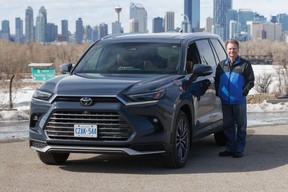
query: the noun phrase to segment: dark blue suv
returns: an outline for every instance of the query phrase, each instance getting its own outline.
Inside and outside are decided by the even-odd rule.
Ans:
[[[36,150],[41,161],[47,164],[63,164],[68,158],[70,153],[122,153],[134,155],[159,154],[166,166],[173,168],[183,167],[187,162],[192,142],[203,137],[213,134],[217,143],[222,145],[226,143],[222,130],[222,116],[220,100],[215,96],[214,74],[217,63],[227,57],[221,40],[218,36],[207,33],[158,33],[156,34],[125,34],[108,36],[94,43],[86,52],[75,65],[69,64],[61,64],[62,75],[47,81],[36,90],[31,102],[29,138],[30,147]]]

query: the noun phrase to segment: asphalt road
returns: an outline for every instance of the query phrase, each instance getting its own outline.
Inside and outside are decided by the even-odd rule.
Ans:
[[[215,145],[213,137],[208,137],[198,142],[194,143],[191,156],[186,166],[181,169],[164,169],[156,156],[142,156],[136,157],[109,155],[81,154],[71,154],[66,165],[56,166],[49,166],[41,163],[36,154],[36,152],[28,147],[28,140],[5,142],[0,142],[0,191],[6,192],[11,191],[31,192],[48,191],[78,191],[84,192],[89,191],[117,191],[134,192],[151,191],[155,192],[162,191],[185,192],[187,191],[220,192],[254,191],[276,192],[288,191],[288,125],[274,125],[276,126],[254,127],[248,129],[247,147],[244,158],[237,159],[230,157],[218,157],[218,152],[225,148]]]

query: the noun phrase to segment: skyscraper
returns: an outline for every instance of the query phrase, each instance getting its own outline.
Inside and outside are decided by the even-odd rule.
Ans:
[[[231,10],[232,8],[232,0],[214,0],[214,5],[213,3],[214,10],[213,8],[214,26],[214,33],[218,34],[224,40],[228,39],[227,38],[227,34],[226,28],[227,30],[226,14],[230,8]]]
[[[34,41],[34,24],[33,11],[32,7],[28,6],[25,12],[25,40],[26,42],[30,42]]]
[[[19,18],[15,18],[15,42],[20,43],[18,44],[23,43],[23,21],[22,19],[18,17]]]
[[[2,23],[2,27],[1,38],[6,40],[9,41],[11,40],[10,34],[10,30],[9,21],[7,20],[3,20]]]
[[[171,11],[165,13],[164,24],[164,30],[165,32],[174,31],[175,29],[175,13],[173,12],[169,12]]]
[[[130,3],[130,22],[132,18],[133,19],[136,21],[138,21],[139,31],[139,32],[146,33],[148,32],[147,27],[147,13],[143,5],[139,3]],[[131,32],[131,29],[130,30]]]
[[[68,42],[69,40],[69,33],[68,24],[68,20],[61,20],[61,33],[64,38],[65,39],[63,40]]]
[[[41,13],[43,15],[44,21],[44,42],[48,41],[47,40],[47,12],[44,6],[42,6],[41,8],[40,6],[39,13]]]
[[[153,19],[152,32],[155,33],[164,32],[164,23],[163,18],[158,17]]]
[[[83,42],[83,23],[82,18],[78,18],[78,20],[76,20],[76,30],[75,35],[76,39],[76,43],[79,44]]]
[[[188,18],[186,18],[185,17],[187,16],[189,19],[188,23],[189,22],[191,23],[192,31],[196,31],[195,30],[200,28],[200,0],[184,0],[184,21]]]
[[[35,41],[39,43],[43,43],[44,44],[46,42],[45,37],[46,32],[45,29],[46,31],[45,23],[45,19],[42,13],[39,10],[38,16],[36,18],[35,36]]]
[[[101,38],[108,35],[108,25],[104,23],[101,23],[99,26],[99,34],[100,38]]]

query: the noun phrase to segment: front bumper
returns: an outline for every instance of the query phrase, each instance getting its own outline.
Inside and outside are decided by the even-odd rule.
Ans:
[[[134,105],[126,105],[121,102],[96,102],[93,106],[87,107],[81,106],[79,102],[75,102],[58,100],[52,103],[47,103],[37,100],[32,100],[31,105],[31,113],[29,134],[30,144],[31,148],[41,152],[64,152],[87,153],[124,153],[130,155],[139,155],[160,153],[164,153],[170,149],[171,121],[171,115],[160,107],[161,103],[144,104]],[[99,130],[99,134],[97,138],[84,138],[74,137],[74,124],[82,124],[91,123],[98,124]],[[113,118],[108,118],[106,114],[113,114]],[[37,114],[37,118],[33,117]]]

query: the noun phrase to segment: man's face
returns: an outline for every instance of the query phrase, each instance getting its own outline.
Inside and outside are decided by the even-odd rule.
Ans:
[[[226,51],[230,59],[233,61],[237,58],[239,51],[239,49],[236,44],[232,43],[228,43],[226,49]]]

